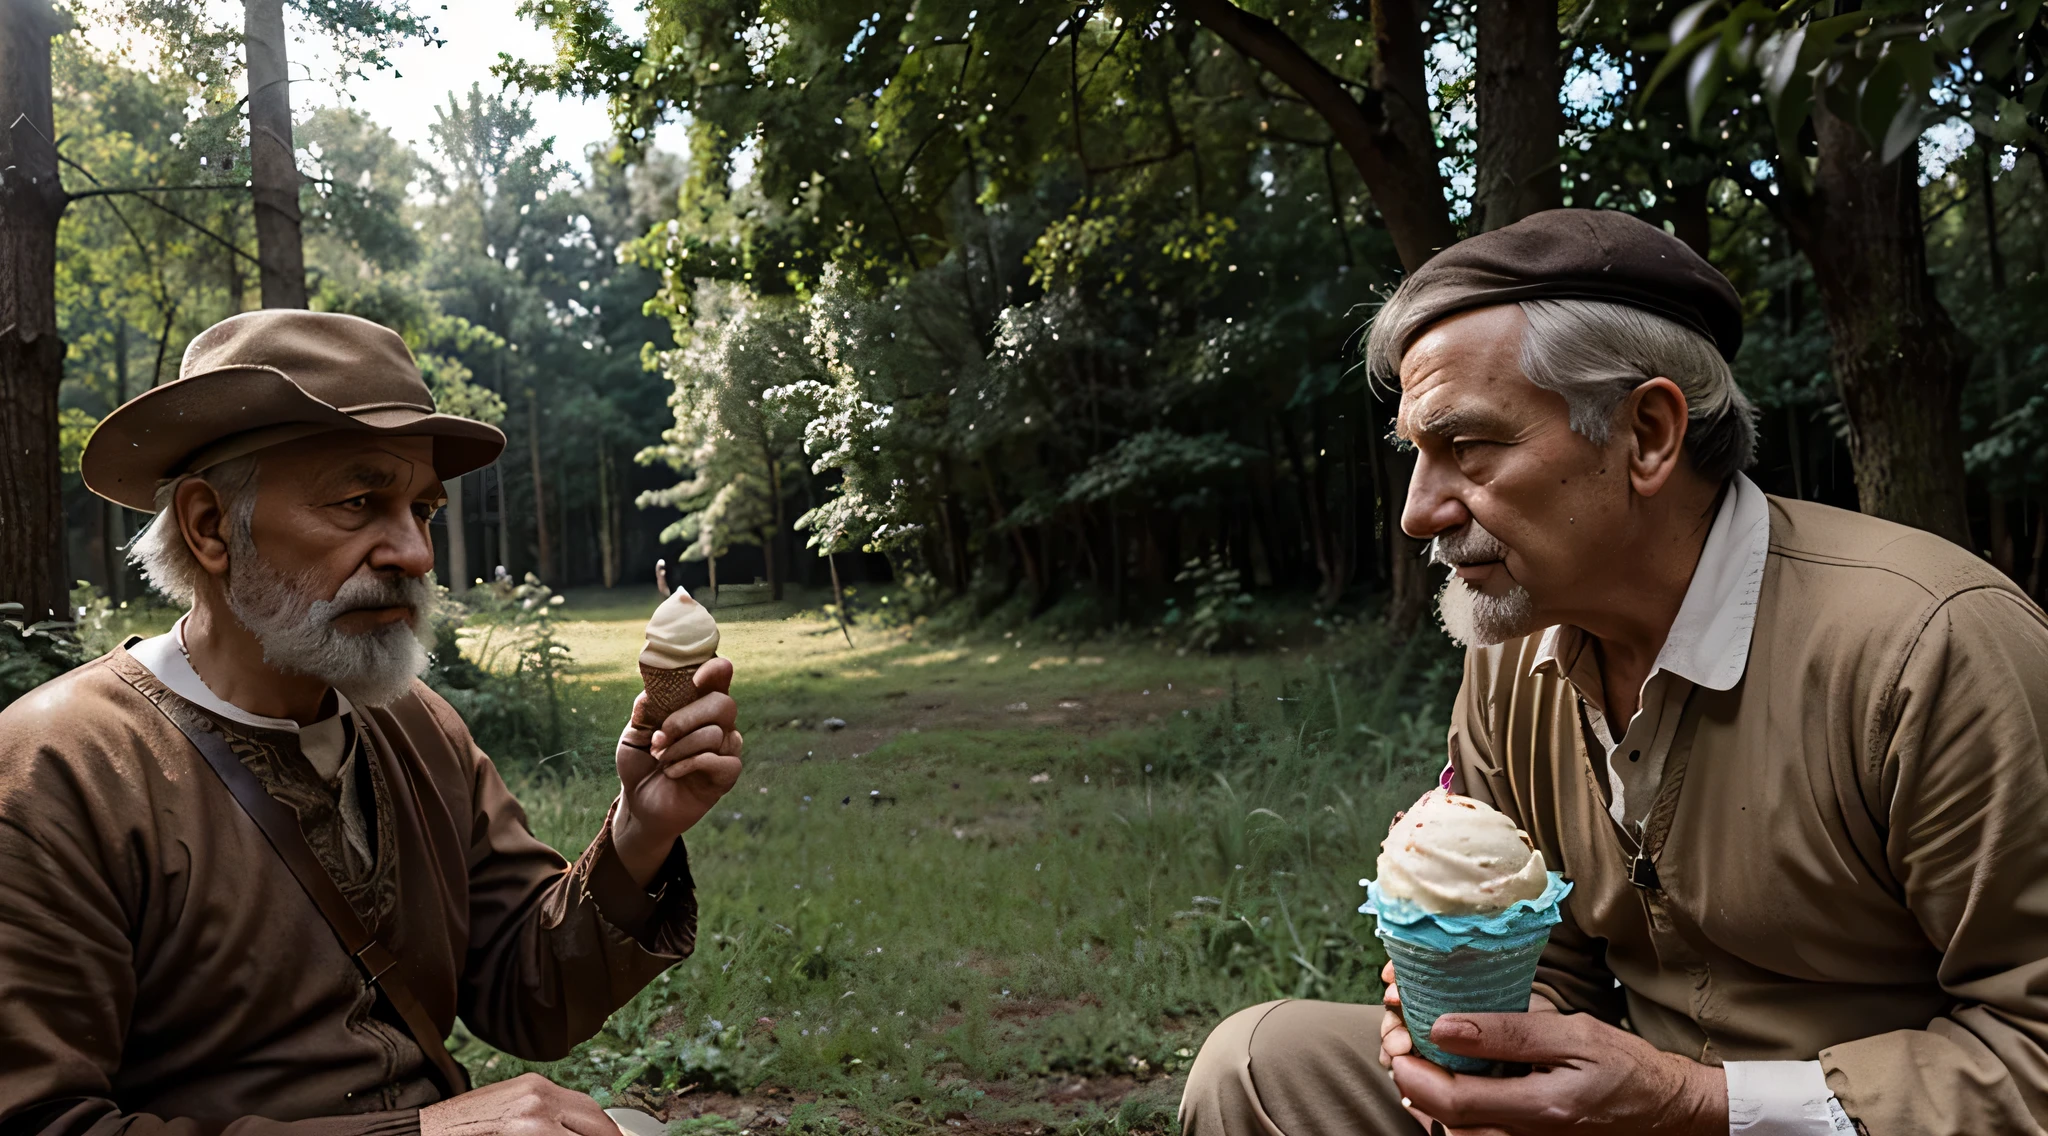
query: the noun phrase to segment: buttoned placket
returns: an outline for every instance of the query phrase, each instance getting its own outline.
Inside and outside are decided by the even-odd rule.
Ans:
[[[1574,692],[1579,724],[1579,756],[1589,792],[1607,814],[1614,853],[1643,905],[1657,957],[1688,976],[1690,1015],[1705,1037],[1697,1060],[1719,1064],[1708,1028],[1712,985],[1709,967],[1686,930],[1691,923],[1666,890],[1657,867],[1673,824],[1697,720],[1687,721],[1686,709],[1699,685],[1691,675],[1719,690],[1734,686],[1745,668],[1750,626],[1768,540],[1767,512],[1760,492],[1738,475],[1718,514],[1678,619],[1640,693],[1638,709],[1616,740],[1606,713],[1605,690],[1591,638],[1577,627],[1557,626],[1546,632],[1533,667],[1567,680]]]

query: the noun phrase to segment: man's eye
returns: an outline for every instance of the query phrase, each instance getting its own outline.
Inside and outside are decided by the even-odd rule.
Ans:
[[[356,510],[367,508],[369,504],[369,495],[359,495],[340,502],[341,507]]]
[[[441,510],[441,506],[428,503],[416,503],[413,508],[414,515],[423,523],[431,521]]]

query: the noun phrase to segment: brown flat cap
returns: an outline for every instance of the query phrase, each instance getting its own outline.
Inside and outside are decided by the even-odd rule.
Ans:
[[[1743,334],[1741,301],[1725,276],[1678,238],[1629,214],[1609,210],[1557,209],[1536,213],[1513,224],[1463,240],[1435,256],[1404,282],[1392,303],[1395,326],[1374,329],[1375,370],[1398,370],[1400,356],[1432,324],[1463,311],[1526,300],[1569,299],[1614,302],[1663,316],[1708,338],[1725,359],[1733,360]]]
[[[85,485],[102,497],[141,511],[154,511],[158,484],[275,445],[335,430],[359,430],[382,436],[432,436],[437,475],[447,479],[492,463],[506,445],[504,435],[492,425],[436,412],[432,396],[401,336],[386,327],[352,315],[289,309],[269,309],[235,315],[203,331],[186,349],[178,379],[137,396],[100,421],[80,458]]]

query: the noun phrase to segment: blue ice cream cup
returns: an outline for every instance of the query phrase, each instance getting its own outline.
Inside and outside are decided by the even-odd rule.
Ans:
[[[1446,915],[1431,913],[1411,901],[1385,897],[1375,881],[1359,881],[1368,888],[1368,899],[1359,912],[1376,916],[1377,932],[1393,964],[1401,998],[1401,1013],[1418,1055],[1453,1072],[1498,1075],[1504,1072],[1498,1062],[1447,1053],[1428,1040],[1436,1018],[1448,1013],[1526,1012],[1537,965],[1552,927],[1561,921],[1560,904],[1573,886],[1559,872],[1551,871],[1545,891],[1536,898],[1517,902],[1502,911],[1481,915]]]

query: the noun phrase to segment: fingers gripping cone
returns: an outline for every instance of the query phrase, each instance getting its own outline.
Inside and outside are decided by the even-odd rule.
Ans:
[[[692,680],[698,669],[716,655],[720,630],[709,612],[680,585],[668,593],[665,562],[657,561],[657,581],[666,595],[647,624],[645,645],[638,659],[646,697],[637,703],[631,720],[634,727],[653,731],[659,729],[669,715],[696,700],[701,692]]]

